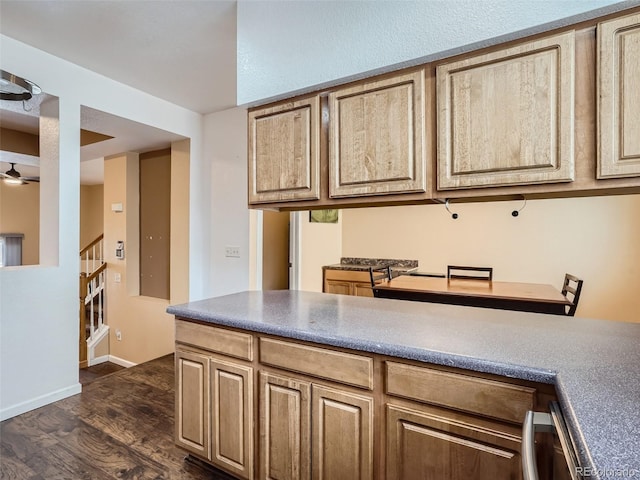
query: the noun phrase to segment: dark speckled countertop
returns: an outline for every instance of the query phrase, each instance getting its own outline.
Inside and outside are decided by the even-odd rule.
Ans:
[[[418,260],[394,259],[366,258],[358,257],[342,257],[339,264],[326,265],[321,268],[326,269],[345,270],[354,271],[368,271],[369,267],[380,268],[388,266],[394,271],[399,272],[409,272],[416,271],[418,267]]]
[[[167,312],[181,317],[323,344],[552,384],[556,386],[560,404],[577,444],[582,465],[600,472],[591,478],[611,478],[613,472],[631,472],[631,478],[640,478],[640,324],[627,323],[468,307],[295,291],[256,291],[240,293],[169,307]]]

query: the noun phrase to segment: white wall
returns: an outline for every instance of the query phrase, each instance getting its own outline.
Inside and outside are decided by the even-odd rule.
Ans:
[[[204,135],[205,139],[204,156],[207,170],[204,178],[210,195],[210,203],[200,206],[207,211],[211,219],[209,236],[210,240],[209,247],[202,261],[209,276],[203,284],[207,286],[204,291],[198,293],[203,298],[242,291],[249,289],[249,273],[250,253],[249,234],[250,212],[247,206],[248,202],[247,177],[247,111],[243,108],[235,108],[207,115],[205,119]],[[225,246],[240,246],[240,258],[225,257]]]
[[[447,264],[493,266],[495,280],[551,284],[560,290],[565,273],[575,274],[585,281],[576,316],[640,322],[640,220],[640,195],[562,199],[530,200],[517,218],[511,216],[512,210],[522,208],[523,202],[496,202],[453,204],[450,208],[460,216],[454,221],[442,205],[404,206],[343,210],[342,256],[418,259],[420,271],[445,273]]]
[[[615,3],[611,0],[508,0],[328,1],[242,1],[238,2],[237,17],[237,100],[239,105],[250,103],[391,65],[423,57],[438,57],[438,53],[584,12]]]
[[[46,92],[59,98],[60,112],[58,153],[63,174],[47,188],[44,177],[41,187],[41,266],[12,268],[0,270],[0,418],[4,419],[80,391],[78,380],[78,320],[79,184],[80,149],[79,145],[80,107],[84,105],[191,138],[191,190],[190,265],[191,283],[197,291],[204,266],[199,261],[203,248],[209,244],[209,218],[193,204],[208,188],[207,179],[200,176],[202,119],[200,115],[151,96],[4,36],[0,36],[0,50],[1,68],[34,81]],[[60,171],[56,165],[50,173],[41,168],[41,174],[55,179]],[[42,207],[45,203],[47,208],[60,205],[59,211],[43,214]]]

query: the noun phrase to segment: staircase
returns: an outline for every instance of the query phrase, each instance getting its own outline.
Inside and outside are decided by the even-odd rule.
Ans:
[[[79,345],[80,349],[79,364],[81,369],[96,363],[95,350],[97,345],[108,338],[109,327],[104,322],[104,310],[106,278],[106,264],[104,260],[104,242],[102,234],[80,251],[79,307],[80,311],[80,340]]]

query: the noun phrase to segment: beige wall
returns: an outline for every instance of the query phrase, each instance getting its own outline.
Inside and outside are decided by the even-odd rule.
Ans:
[[[139,215],[138,154],[127,153],[105,159],[104,174],[104,217],[106,260],[108,264],[106,306],[107,323],[110,327],[110,355],[126,362],[139,363],[173,352],[174,348],[174,317],[165,312],[168,305],[175,302],[173,295],[170,301],[155,298],[139,296]],[[172,216],[188,216],[188,178],[181,173],[172,183],[172,187],[176,184],[177,197],[172,199]],[[188,241],[188,221],[181,220],[172,223],[172,247],[177,249],[176,255],[184,261],[184,246]],[[173,289],[174,283],[188,285],[188,269],[184,266],[171,272]],[[125,260],[118,260],[115,256],[115,245],[118,240],[125,240]],[[176,288],[177,300],[186,301],[186,288]],[[111,211],[111,203],[123,203],[124,212],[117,213]],[[188,152],[183,145],[180,157],[182,163],[188,162]],[[116,340],[116,330],[121,330],[122,340]],[[121,279],[119,283],[115,281],[115,274],[120,274]]]
[[[190,190],[189,186],[190,158],[190,139],[172,143],[171,150],[171,223],[170,228],[171,234],[170,243],[170,303],[175,304],[189,302],[189,296],[189,212]]]
[[[23,185],[8,185],[0,181],[0,233],[24,233],[22,255],[23,265],[39,265],[39,234],[40,188],[39,183],[30,183]]]
[[[323,223],[309,223],[309,211],[301,212],[301,224],[300,247],[301,263],[300,290],[322,292],[322,266],[330,264],[339,263],[343,246],[343,214],[346,210],[340,210],[339,215],[339,220],[337,224]]]
[[[560,289],[565,272],[572,273],[584,279],[584,287],[576,316],[636,322],[640,322],[640,303],[637,296],[640,291],[640,195],[565,199],[530,200],[518,218],[511,217],[511,210],[522,207],[522,202],[497,202],[454,204],[450,208],[461,216],[453,221],[443,205],[434,205],[343,210],[342,256],[353,256],[418,259],[421,271],[445,272],[448,264],[493,266],[495,280],[514,281],[551,284]]]
[[[104,207],[104,189],[103,185],[81,185],[80,190],[80,244],[81,250],[97,237],[104,232],[104,228],[103,221],[104,215],[103,211]]]

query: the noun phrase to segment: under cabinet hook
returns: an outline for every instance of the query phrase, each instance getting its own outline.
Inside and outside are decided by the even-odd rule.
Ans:
[[[512,216],[515,217],[519,216],[519,212],[523,210],[526,206],[527,201],[525,196],[523,195],[522,194],[522,198],[524,202],[521,208],[516,210],[513,210],[511,213]]]
[[[447,211],[451,214],[452,219],[456,220],[459,216],[458,213],[452,212],[449,208],[449,198],[445,199],[445,207]]]

